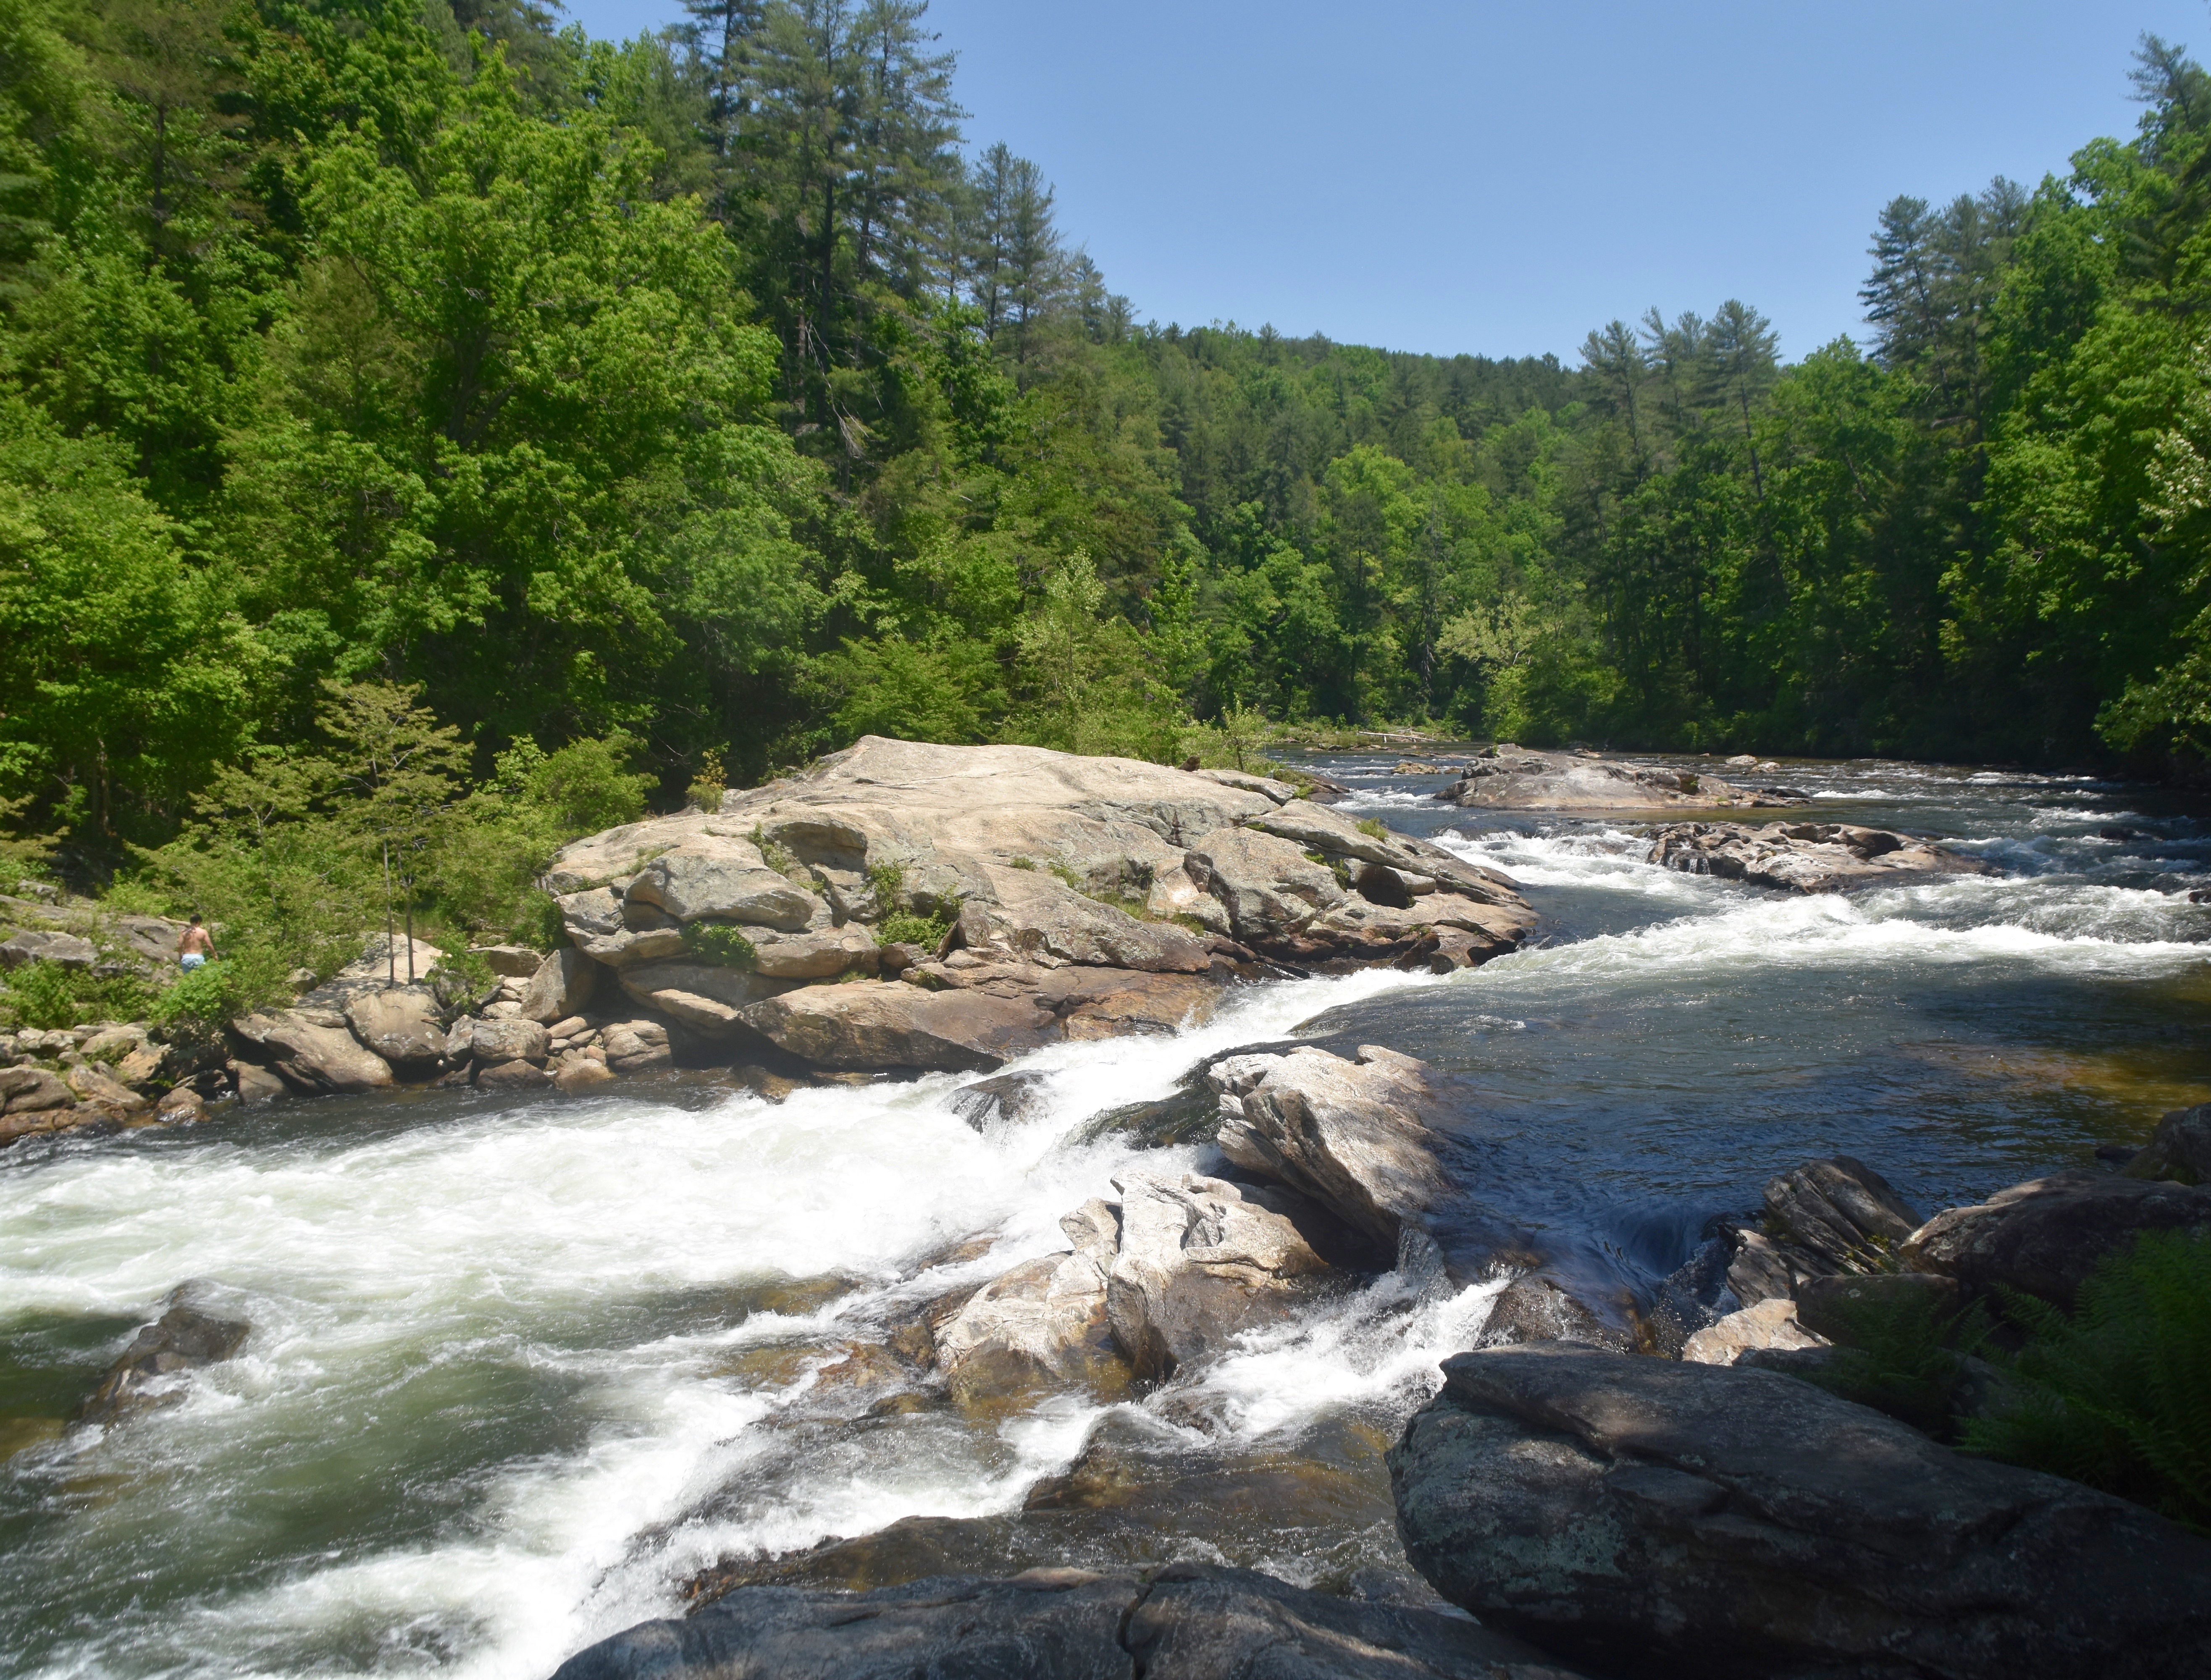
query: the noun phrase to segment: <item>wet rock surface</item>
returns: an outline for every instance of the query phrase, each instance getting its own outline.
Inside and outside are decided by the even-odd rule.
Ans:
[[[822,1676],[824,1680],[906,1680],[916,1675],[1028,1677],[1039,1680],[1312,1680],[1337,1676],[1348,1680],[1536,1680],[1567,1672],[1525,1644],[1445,1613],[1311,1592],[1255,1571],[1178,1562],[1144,1577],[1039,1568],[1003,1580],[948,1574],[858,1594],[794,1587],[743,1587],[687,1619],[643,1623],[567,1661],[554,1680],[643,1680],[643,1677]]]
[[[182,1375],[233,1356],[251,1331],[248,1324],[192,1304],[192,1285],[185,1285],[173,1293],[161,1319],[142,1328],[69,1420],[73,1424],[108,1424],[136,1411],[182,1398]]]
[[[1511,810],[1561,811],[1643,811],[1674,809],[1791,806],[1808,802],[1795,790],[1774,786],[1755,787],[1718,777],[1707,770],[1653,766],[1578,754],[1534,751],[1507,743],[1465,766],[1462,779],[1434,796],[1466,808]]]
[[[1224,1114],[1218,1144],[1230,1161],[1311,1196],[1396,1256],[1408,1240],[1420,1250],[1419,1265],[1431,1265],[1432,1241],[1420,1228],[1422,1217],[1448,1197],[1450,1184],[1420,1112],[1433,1101],[1426,1064],[1379,1046],[1360,1046],[1354,1063],[1316,1048],[1226,1058],[1208,1068],[1206,1081],[1220,1095]]]
[[[1664,867],[1778,889],[1810,894],[1842,891],[1946,876],[1995,874],[1991,865],[1930,840],[1846,824],[1774,822],[1755,828],[1739,823],[1690,822],[1663,828],[1654,834],[1652,860]]]
[[[1559,1347],[1494,1348],[1445,1361],[1445,1390],[1411,1421],[1390,1463],[1407,1555],[1440,1592],[1481,1618],[1601,1671],[1668,1676],[2196,1676],[2211,1629],[2211,1544],[2131,1504],[2057,1478],[1956,1454],[1903,1424],[1784,1375]]]

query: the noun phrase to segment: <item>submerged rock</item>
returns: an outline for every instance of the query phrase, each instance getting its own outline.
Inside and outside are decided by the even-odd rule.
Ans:
[[[173,1292],[161,1319],[141,1329],[125,1351],[71,1416],[70,1422],[106,1424],[128,1413],[181,1398],[180,1388],[173,1378],[233,1356],[250,1332],[251,1326],[244,1321],[215,1315],[185,1304],[189,1284]]]
[[[1570,1680],[1567,1672],[1523,1642],[1435,1610],[1313,1593],[1254,1571],[1178,1562],[1145,1579],[1068,1568],[1035,1568],[1005,1580],[944,1574],[861,1593],[791,1587],[741,1587],[687,1619],[645,1622],[568,1659],[554,1680],[700,1680],[774,1676],[804,1680],[913,1680],[913,1677],[1003,1677],[1012,1680]]]
[[[1954,1453],[1912,1428],[1788,1376],[1556,1346],[1493,1349],[1446,1360],[1445,1391],[1409,1423],[1390,1462],[1407,1555],[1439,1591],[1481,1619],[1605,1672],[1753,1680],[1835,1676],[2109,1680],[2200,1675],[2211,1631],[2211,1544],[2127,1502],[2051,1477]]]
[[[1845,824],[1775,822],[1754,828],[1741,823],[1688,823],[1661,828],[1654,837],[1652,861],[1672,870],[1810,894],[1886,885],[1930,876],[1994,874],[1991,865],[1926,840]]]

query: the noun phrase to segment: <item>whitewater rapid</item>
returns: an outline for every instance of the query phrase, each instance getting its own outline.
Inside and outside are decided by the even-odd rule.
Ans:
[[[1951,803],[1957,839],[2009,872],[1843,898],[1787,898],[1652,868],[1636,834],[1602,823],[1453,833],[1458,818],[1370,773],[1360,800],[1522,880],[1547,914],[1549,943],[1451,978],[1378,972],[1256,988],[1181,1035],[1056,1046],[1015,1065],[1047,1081],[1031,1119],[978,1134],[947,1105],[957,1077],[800,1089],[778,1104],[747,1093],[644,1086],[586,1101],[332,1101],[205,1126],[23,1145],[0,1157],[0,1343],[16,1373],[95,1372],[179,1284],[192,1279],[254,1326],[241,1357],[200,1374],[176,1406],[21,1450],[0,1465],[0,1674],[16,1676],[444,1675],[535,1680],[593,1638],[680,1607],[682,1582],[724,1556],[790,1550],[913,1516],[1009,1512],[1039,1478],[1067,1467],[1111,1410],[1065,1398],[984,1424],[930,1410],[832,1429],[810,1411],[821,1373],[888,1312],[1066,1246],[1057,1221],[1124,1168],[1204,1168],[1204,1147],[1139,1152],[1120,1134],[1085,1141],[1085,1122],[1106,1109],[1166,1095],[1192,1064],[1232,1046],[1330,1029],[1446,1059],[1494,1096],[1500,1163],[1592,1160],[1611,1148],[1647,1178],[1660,1151],[1679,1152],[1663,1213],[1609,1227],[1626,1192],[1528,1197],[1528,1217],[1581,1222],[1632,1277],[1664,1267],[1699,1219],[1770,1167],[1702,1155],[1687,1122],[1636,1131],[1655,1103],[1706,1104],[1752,1087],[1769,1110],[1821,1068],[1843,1089],[1880,1089],[1869,1055],[1904,1092],[1935,1089],[1972,1125],[1908,1114],[1879,1135],[1924,1150],[1929,1187],[1977,1185],[2046,1145],[2023,1121],[1984,1147],[1971,1126],[2041,1109],[1918,1046],[1947,1009],[1984,1035],[2002,1028],[1981,1000],[2022,998],[2061,1017],[2075,996],[2202,999],[2211,913],[2177,889],[2204,868],[2201,829],[2170,818],[2147,860],[2093,832],[2124,806],[2072,783],[1933,778],[1906,766],[1833,773],[1835,798]],[[1436,1362],[1478,1336],[1496,1285],[1416,1301],[1388,1276],[1243,1343],[1200,1376],[1220,1443],[1282,1443],[1348,1410],[1398,1419],[1434,1386]],[[2211,1074],[2176,1051],[2174,1089]],[[1776,1130],[1775,1153],[1829,1136]],[[2053,1027],[2040,1053],[2081,1059]]]

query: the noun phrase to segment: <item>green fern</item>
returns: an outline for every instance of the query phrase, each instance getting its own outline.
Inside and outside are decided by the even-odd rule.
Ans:
[[[1961,1375],[1961,1356],[1978,1351],[1991,1331],[1987,1314],[1978,1304],[1960,1314],[1921,1291],[1836,1308],[1839,1322],[1835,1355],[1821,1370],[1806,1374],[1808,1380],[1845,1398],[1871,1407],[1940,1438],[1950,1434],[1953,1397]]]
[[[2149,1506],[2197,1533],[2211,1534],[2211,1232],[2144,1234],[2130,1250],[2110,1257],[2085,1281],[2071,1318],[2046,1302],[2007,1291],[2005,1310],[2028,1334],[2026,1344],[2010,1363],[2019,1383],[2019,1398],[2002,1413],[1968,1422],[1962,1443],[1968,1451],[2072,1478]]]

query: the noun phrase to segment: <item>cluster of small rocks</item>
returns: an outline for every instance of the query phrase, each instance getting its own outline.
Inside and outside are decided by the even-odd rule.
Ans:
[[[143,1124],[190,1121],[203,1117],[208,1102],[229,1094],[218,1064],[207,1065],[206,1046],[173,1046],[155,1036],[149,1023],[109,1022],[60,1029],[25,1028],[0,1034],[0,1147],[30,1136],[96,1122]]]

